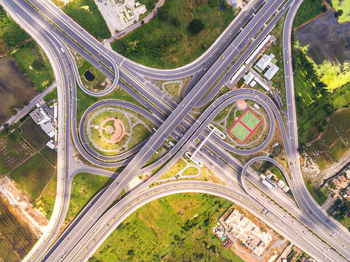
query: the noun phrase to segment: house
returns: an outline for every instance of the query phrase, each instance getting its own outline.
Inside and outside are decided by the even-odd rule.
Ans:
[[[345,183],[346,181],[346,177],[345,179],[344,175],[342,175],[337,178],[339,179],[341,183]]]
[[[341,183],[340,182],[336,177],[334,180],[333,178],[333,182],[336,187],[339,187]]]

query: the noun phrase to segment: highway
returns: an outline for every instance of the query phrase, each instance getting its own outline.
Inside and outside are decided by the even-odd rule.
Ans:
[[[320,261],[350,261],[349,233],[321,211],[306,189],[303,183],[297,152],[297,133],[290,41],[291,27],[295,13],[301,2],[295,1],[270,0],[254,2],[249,10],[241,12],[206,53],[192,63],[181,68],[170,70],[151,69],[134,63],[107,49],[50,2],[41,0],[21,1],[0,1],[4,7],[24,29],[28,31],[44,49],[53,65],[58,88],[59,115],[58,190],[55,207],[48,231],[26,257],[26,261],[86,261],[113,229],[137,208],[152,200],[168,194],[183,192],[202,192],[221,196],[241,204],[279,232]],[[269,133],[264,142],[251,150],[242,150],[229,145],[215,136],[208,140],[200,157],[216,174],[224,179],[226,186],[198,181],[173,182],[155,187],[147,188],[173,165],[186,151],[193,150],[197,140],[207,133],[207,126],[221,110],[239,99],[252,100],[262,106],[266,112],[270,123]],[[81,123],[77,124],[77,86],[90,96],[101,97],[111,92],[118,84],[137,100],[144,108],[118,100],[101,100],[86,110],[85,115],[103,105],[123,106],[148,118],[159,127],[151,137],[136,147],[116,157],[103,157],[87,146],[84,125],[86,115]],[[236,72],[267,35],[289,7],[283,36],[287,97],[287,121],[283,118],[274,102],[262,93],[252,89],[237,89],[212,100],[232,74]],[[292,179],[279,164],[275,163],[284,173],[299,208],[288,199],[275,194],[270,195],[282,206],[291,206],[290,210],[300,222],[296,223],[286,211],[266,198],[259,190],[263,190],[249,165],[256,160],[270,160],[263,157],[254,158],[244,164],[236,160],[229,152],[244,155],[256,154],[270,142],[275,128],[275,120],[281,132]],[[57,241],[52,245],[57,236],[69,205],[71,181],[75,174],[82,171],[115,177],[111,185],[96,195]],[[113,80],[113,85],[102,92],[91,92],[82,84],[74,59],[69,49],[73,49],[107,76]],[[190,75],[194,75],[186,89],[186,96],[178,105],[144,79],[148,77],[167,80],[181,78]],[[72,164],[72,151],[74,147],[90,162],[103,167],[115,167],[127,164],[120,173],[112,172],[89,166]],[[132,178],[144,172],[153,172],[153,176],[128,193],[126,197],[112,205]],[[176,137],[176,145],[148,167],[144,165],[169,136]],[[201,101],[208,106],[196,120],[189,113]],[[245,183],[248,176],[256,188]]]

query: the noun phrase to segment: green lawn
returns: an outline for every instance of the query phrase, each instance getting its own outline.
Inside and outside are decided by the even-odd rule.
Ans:
[[[70,202],[65,221],[65,225],[71,222],[74,218],[82,209],[89,200],[99,191],[105,186],[109,179],[108,177],[99,176],[87,173],[80,173],[74,176],[72,183],[71,196]]]
[[[294,27],[298,27],[320,14],[322,10],[322,0],[304,0],[299,9],[295,17],[293,25]]]
[[[111,33],[110,33],[106,23],[94,1],[95,0],[73,0],[63,7],[63,11],[71,17],[86,30],[95,37],[99,39],[106,39],[111,37]]]
[[[43,157],[47,160],[53,165],[56,166],[57,164],[57,152],[51,149],[46,146],[40,151],[40,152]]]
[[[102,261],[106,262],[113,261],[234,261],[244,261],[235,254],[231,250],[223,248],[219,239],[211,231],[218,218],[232,204],[228,201],[220,198],[202,194],[176,194],[152,202],[142,207],[125,220],[123,224],[116,229],[100,247],[94,255],[89,261]]]
[[[10,177],[15,180],[30,198],[33,201],[35,201],[51,178],[54,174],[55,170],[40,154],[36,154],[21,165],[19,166],[10,173]]]
[[[167,0],[157,15],[152,21],[112,44],[113,49],[118,52],[134,61],[148,66],[160,68],[173,68],[181,66],[192,61],[201,55],[217,38],[220,34],[234,18],[237,12],[232,10],[225,1],[221,1],[226,7],[224,11],[221,11],[217,1],[205,0],[192,1],[172,0]],[[204,29],[194,36],[188,30],[188,26],[193,19],[198,19],[202,21],[204,25]]]

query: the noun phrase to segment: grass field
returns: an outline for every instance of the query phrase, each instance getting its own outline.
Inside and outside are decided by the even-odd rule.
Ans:
[[[51,149],[46,146],[40,151],[40,154],[53,165],[56,166],[57,164],[57,152]]]
[[[256,127],[261,121],[258,117],[253,114],[249,109],[242,117],[240,120],[241,122],[247,126],[250,130],[254,130]]]
[[[187,165],[186,161],[184,159],[180,158],[166,173],[162,175],[160,179],[165,179],[173,177],[186,167]]]
[[[350,22],[350,2],[345,0],[331,0],[333,8],[337,11],[342,9],[343,13],[342,15],[338,17],[338,21],[341,23],[346,22]]]
[[[223,248],[219,240],[211,231],[211,229],[223,212],[229,208],[231,204],[229,201],[208,195],[200,194],[176,194],[152,202],[144,206],[132,214],[119,228],[115,230],[101,246],[89,261],[102,261],[106,262],[113,261],[230,261],[234,262],[243,261],[230,250]]]
[[[52,214],[55,202],[57,183],[57,175],[54,175],[51,179],[44,191],[42,193],[40,197],[34,204],[34,206],[44,213],[49,220]]]
[[[250,134],[251,133],[245,126],[240,123],[242,122],[238,122],[232,127],[234,128],[230,129],[230,133],[235,137],[242,143],[243,143]]]
[[[94,1],[95,0],[75,0],[71,1],[63,7],[63,11],[71,17],[86,30],[91,34],[98,39],[106,39],[111,37],[111,33],[110,33],[106,23]]]
[[[296,15],[294,20],[293,27],[298,27],[315,17],[321,13],[322,9],[322,0],[304,0],[299,9]]]
[[[217,38],[220,34],[234,18],[237,12],[232,10],[224,1],[220,1],[227,7],[222,12],[217,1],[199,0],[191,0],[187,1],[177,0],[170,0],[165,2],[158,15],[148,23],[125,37],[117,41],[112,44],[113,49],[132,60],[148,66],[162,68],[173,68],[181,66],[190,62],[201,55]],[[204,29],[194,36],[188,30],[188,25],[194,19],[200,19],[204,24]],[[208,2],[215,5],[211,7]]]
[[[33,201],[35,201],[51,178],[54,174],[55,170],[40,154],[36,154],[36,155],[32,157],[19,166],[10,173],[10,177],[15,180],[24,191],[30,198]]]
[[[46,143],[50,140],[46,133],[41,129],[39,125],[37,125],[31,117],[28,117],[20,128],[22,130],[21,135],[22,137],[32,145],[34,149],[39,150],[44,147]]]
[[[16,214],[14,209],[5,202],[1,196],[0,199],[0,261],[13,262],[20,261],[25,255],[32,247],[36,241],[36,237],[29,227],[22,221],[20,219]]]
[[[261,122],[261,120],[249,109],[243,112],[243,113],[230,129],[229,132],[235,137],[242,143],[244,143],[247,139],[254,131]]]
[[[69,206],[65,220],[64,227],[71,222],[74,218],[82,209],[89,200],[99,191],[105,186],[109,179],[108,177],[99,176],[87,173],[79,173],[74,177],[72,182],[71,197]]]

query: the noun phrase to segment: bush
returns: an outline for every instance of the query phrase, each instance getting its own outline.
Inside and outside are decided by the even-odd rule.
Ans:
[[[189,32],[195,35],[196,34],[197,34],[202,30],[204,29],[204,25],[202,21],[198,19],[195,19],[191,21],[188,27]]]
[[[15,23],[13,22],[11,22],[5,30],[2,35],[3,39],[10,47],[14,47],[19,46],[26,40],[30,38],[30,36],[21,28]]]

